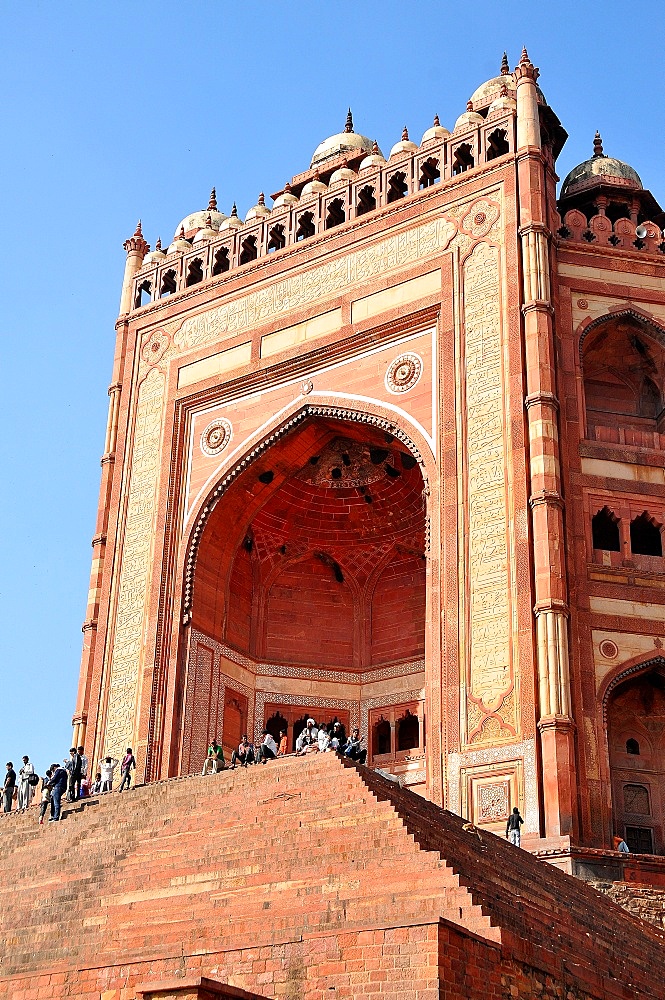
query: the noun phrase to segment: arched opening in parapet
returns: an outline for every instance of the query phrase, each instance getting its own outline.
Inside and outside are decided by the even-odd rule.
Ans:
[[[220,737],[228,759],[240,725],[257,735],[265,725],[272,733],[286,727],[289,751],[308,717],[326,726],[360,727],[371,763],[375,745],[370,730],[375,711],[395,719],[394,764],[404,770],[424,767],[424,671],[427,579],[425,494],[422,467],[405,436],[378,419],[342,419],[327,415],[305,417],[245,467],[217,500],[201,531],[192,582],[187,665],[184,674],[181,773],[200,770],[207,740]],[[247,712],[227,727],[227,691],[246,699]]]
[[[651,663],[612,686],[606,700],[608,742],[612,797],[613,835],[623,837],[633,853],[661,854],[665,852],[665,657],[656,657]]]
[[[606,317],[596,322],[586,331],[581,346],[587,438],[607,443],[660,449],[665,447],[665,334],[653,324],[644,320],[635,313],[628,312],[614,317]]]

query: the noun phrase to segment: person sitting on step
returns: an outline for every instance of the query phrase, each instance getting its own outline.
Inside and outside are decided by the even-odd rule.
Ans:
[[[296,751],[299,756],[310,752],[318,751],[318,729],[314,719],[308,718],[305,727],[301,732],[296,741]]]
[[[267,729],[262,729],[262,741],[258,748],[257,761],[265,764],[268,760],[275,759],[277,755],[277,746],[273,737]]]
[[[255,760],[253,746],[249,743],[247,734],[243,734],[242,739],[236,750],[234,748],[231,759],[231,768],[235,770],[236,761],[246,768],[248,764],[253,764]]]
[[[325,727],[321,726],[318,733],[318,748],[320,752],[325,752],[331,750],[331,740],[330,735]]]
[[[226,764],[224,758],[223,749],[219,741],[215,738],[211,743],[208,748],[207,756],[201,774],[205,775],[210,772],[216,773],[226,768]]]
[[[352,731],[352,733],[343,750],[344,756],[361,764],[365,765],[367,756],[367,750],[362,748],[361,744],[362,742],[358,727],[355,727]]]
[[[336,751],[341,751],[346,744],[346,733],[343,724],[336,719],[335,718],[330,734],[330,744],[332,749]]]

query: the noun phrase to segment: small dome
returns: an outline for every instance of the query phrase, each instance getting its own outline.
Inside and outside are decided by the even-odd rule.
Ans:
[[[217,208],[216,190],[213,186],[211,192],[207,209],[193,213],[181,221],[175,232],[174,239],[177,239],[181,229],[187,234],[192,234],[196,231],[206,227],[208,216],[210,216],[212,229],[218,230],[226,217],[223,213],[219,212]]]
[[[328,190],[328,186],[323,182],[321,181],[317,170],[313,179],[305,184],[301,192],[300,197],[301,201],[305,198],[312,197],[316,195],[324,193]]]
[[[484,121],[483,117],[479,114],[473,111],[473,105],[471,100],[467,104],[467,109],[463,114],[459,116],[455,123],[454,130],[455,131],[474,125],[483,123]]]
[[[184,226],[182,224],[180,230],[172,244],[168,247],[167,254],[182,252],[184,252],[191,249],[192,243],[185,236]]]
[[[155,246],[155,250],[147,254],[144,258],[142,263],[142,267],[145,267],[150,264],[163,260],[167,255],[162,249],[161,239],[159,237]]]
[[[501,94],[502,88],[505,87],[509,96],[514,98],[516,93],[516,82],[514,76],[510,71],[507,55],[504,51],[500,75],[490,79],[477,88],[472,95],[470,100],[474,110],[488,108]],[[540,88],[536,86],[537,93],[542,103],[546,105],[546,100]]]
[[[604,154],[601,136],[597,131],[594,140],[594,153],[592,157],[573,168],[566,177],[562,185],[560,197],[565,197],[594,184],[603,182],[635,190],[642,190],[643,186],[640,177],[632,167],[624,162]]]
[[[355,179],[357,176],[356,172],[346,166],[345,166],[335,170],[330,178],[329,185],[331,187],[344,182]]]
[[[292,193],[291,184],[287,183],[282,194],[276,198],[273,205],[273,209],[294,204],[299,201],[298,197]]]
[[[408,131],[405,125],[403,131],[401,140],[392,147],[390,153],[390,158],[405,152],[412,152],[418,149],[416,144],[409,140]]]
[[[433,139],[443,139],[449,136],[450,132],[445,128],[440,125],[438,114],[434,118],[433,126],[426,130],[422,137],[421,145]]]
[[[506,110],[515,110],[517,106],[516,100],[509,96],[505,85],[501,90],[500,96],[495,99],[490,105],[488,111],[488,116],[496,112]]]
[[[265,204],[265,196],[261,191],[256,205],[249,210],[245,218],[245,222],[247,222],[268,216],[271,214],[270,209],[267,208]]]
[[[387,162],[384,157],[379,148],[378,144],[375,139],[372,146],[372,151],[369,156],[365,157],[360,164],[359,171],[369,167],[380,166]]]
[[[317,146],[312,157],[311,166],[313,167],[329,158],[343,153],[358,154],[364,151],[371,152],[372,146],[372,140],[364,136],[354,132],[351,110],[349,108],[344,132],[329,137]]]
[[[223,222],[220,228],[220,231],[227,231],[241,228],[243,224],[242,220],[239,219],[235,202],[234,202],[230,216]]]
[[[200,229],[196,234],[193,240],[193,245],[196,246],[202,243],[210,241],[218,236],[218,231],[212,227],[211,215],[209,213],[206,219],[206,224],[203,229]]]

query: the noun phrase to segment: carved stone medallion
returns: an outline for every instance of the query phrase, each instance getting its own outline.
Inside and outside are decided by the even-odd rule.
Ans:
[[[423,369],[423,363],[421,357],[414,352],[405,352],[393,360],[389,366],[385,378],[385,384],[388,391],[394,394],[401,394],[407,392],[417,384],[421,377]]]
[[[232,433],[232,425],[227,419],[220,417],[209,423],[202,433],[200,443],[201,450],[208,456],[213,457],[221,453],[226,447],[231,439]]]

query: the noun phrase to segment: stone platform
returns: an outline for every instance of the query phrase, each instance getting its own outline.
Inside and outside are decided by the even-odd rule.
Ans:
[[[585,883],[441,809],[378,774],[326,754],[285,760],[211,776],[174,779],[69,807],[61,824],[36,825],[34,813],[0,820],[0,951],[0,996],[21,1000],[74,997],[90,1000],[145,1000],[238,996],[369,1000],[373,996],[426,1000],[526,997],[608,1000],[665,997],[665,935],[633,917]]]

